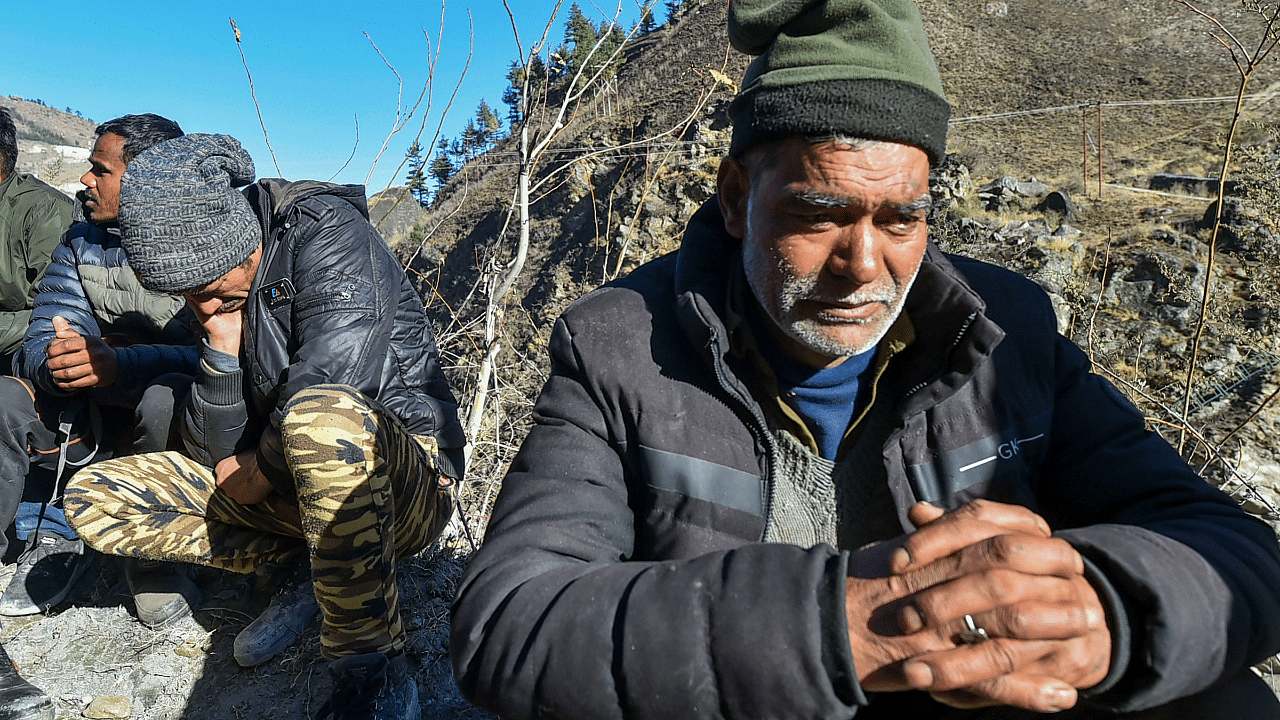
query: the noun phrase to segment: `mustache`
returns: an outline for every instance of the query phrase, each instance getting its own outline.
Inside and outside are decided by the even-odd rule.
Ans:
[[[793,307],[797,302],[807,301],[828,304],[858,305],[877,302],[889,305],[899,298],[899,288],[897,283],[892,281],[874,286],[864,286],[847,293],[839,294],[818,287],[820,271],[799,277],[788,277],[783,281],[782,298],[786,306]]]
[[[841,296],[822,292],[806,292],[799,299],[830,304],[839,304],[856,305],[877,302],[888,304],[894,302],[898,297],[897,287],[888,287],[886,288],[863,288]]]

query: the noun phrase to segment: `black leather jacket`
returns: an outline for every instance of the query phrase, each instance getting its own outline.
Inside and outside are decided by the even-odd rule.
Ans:
[[[467,568],[454,605],[451,651],[458,683],[468,697],[508,718],[848,718],[870,700],[880,718],[906,695],[863,696],[850,655],[844,611],[845,550],[763,543],[775,450],[762,412],[731,353],[726,313],[729,259],[737,251],[712,198],[691,220],[681,249],[578,301],[557,322],[550,341],[552,372],[535,407],[534,425],[503,483],[483,544]],[[1109,617],[1116,654],[1111,674],[1087,701],[1124,711],[1151,707],[1197,691],[1280,648],[1280,554],[1272,530],[1194,474],[1162,439],[1146,430],[1141,415],[1098,375],[1078,347],[1059,335],[1049,301],[1033,282],[976,261],[949,260],[931,246],[905,306],[917,339],[891,361],[881,382],[894,417],[881,439],[883,470],[906,531],[906,510],[920,499],[950,509],[978,497],[1028,505],[1085,556]]]
[[[192,458],[211,465],[234,452],[257,445],[259,469],[287,496],[295,492],[282,452],[279,429],[284,404],[300,389],[320,384],[343,384],[357,389],[396,417],[411,433],[436,437],[441,448],[441,470],[458,479],[462,474],[464,435],[456,416],[456,402],[443,375],[434,338],[420,298],[387,245],[369,222],[364,187],[309,181],[292,182],[264,178],[243,191],[263,226],[263,253],[246,308],[242,371],[216,374],[207,361],[193,391],[185,430]]]

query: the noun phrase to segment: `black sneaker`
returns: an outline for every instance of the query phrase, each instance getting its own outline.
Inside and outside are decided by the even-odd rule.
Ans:
[[[259,568],[258,577],[262,578],[275,574],[285,574],[289,577],[272,598],[267,608],[252,622],[236,635],[233,645],[234,658],[242,667],[252,667],[266,662],[291,645],[305,632],[315,626],[319,616],[319,608],[307,565],[302,563],[295,568],[282,568],[268,564]]]
[[[329,669],[334,682],[331,698],[321,709],[315,720],[422,720],[416,680],[408,675],[408,658],[402,653],[392,657],[378,652],[339,658],[332,662]]]
[[[19,616],[41,613],[63,601],[92,560],[81,539],[69,540],[56,533],[36,533],[29,538],[26,548],[18,560],[17,569],[0,600],[0,615]]]
[[[54,720],[54,708],[52,700],[49,696],[23,679],[19,674],[15,665],[0,645],[0,720]]]

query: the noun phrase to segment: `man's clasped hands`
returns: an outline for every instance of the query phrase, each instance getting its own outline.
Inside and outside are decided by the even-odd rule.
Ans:
[[[924,690],[941,702],[961,708],[1008,704],[1040,712],[1054,712],[1075,706],[1078,690],[1094,686],[1106,677],[1111,659],[1111,636],[1099,596],[1086,578],[1083,557],[1067,541],[1053,537],[1047,521],[1025,507],[978,499],[950,513],[922,502],[911,509],[908,516],[918,529],[913,534],[853,553],[846,583],[846,613],[854,664],[865,692]],[[975,635],[974,627],[984,630],[988,640]]]

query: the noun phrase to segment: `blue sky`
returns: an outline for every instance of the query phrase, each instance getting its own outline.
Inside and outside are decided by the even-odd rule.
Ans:
[[[239,138],[254,159],[260,176],[320,179],[364,184],[378,152],[396,121],[398,80],[363,33],[367,32],[403,80],[400,102],[407,113],[428,78],[431,55],[440,50],[423,145],[431,138],[467,59],[470,25],[474,28],[474,49],[469,70],[444,126],[445,135],[455,136],[483,98],[505,118],[501,97],[509,64],[518,55],[509,18],[500,0],[450,1],[444,11],[444,35],[440,36],[442,7],[437,0],[421,2],[316,0],[308,3],[272,2],[139,2],[86,6],[76,18],[65,3],[17,2],[6,8],[3,24],[5,48],[0,55],[0,94],[40,100],[59,109],[69,107],[98,122],[129,113],[156,112],[178,121],[187,132],[223,132]],[[421,125],[426,99],[403,131],[391,138],[368,183],[373,192],[387,185]],[[525,47],[538,38],[555,4],[554,0],[511,0]],[[281,167],[277,174],[263,137],[229,19],[236,21],[270,141]],[[617,5],[580,2],[585,14],[597,22],[613,15]],[[566,0],[554,23],[551,46],[560,43],[569,5]],[[640,17],[636,0],[622,0],[624,28]],[[355,145],[355,158],[339,173]]]

